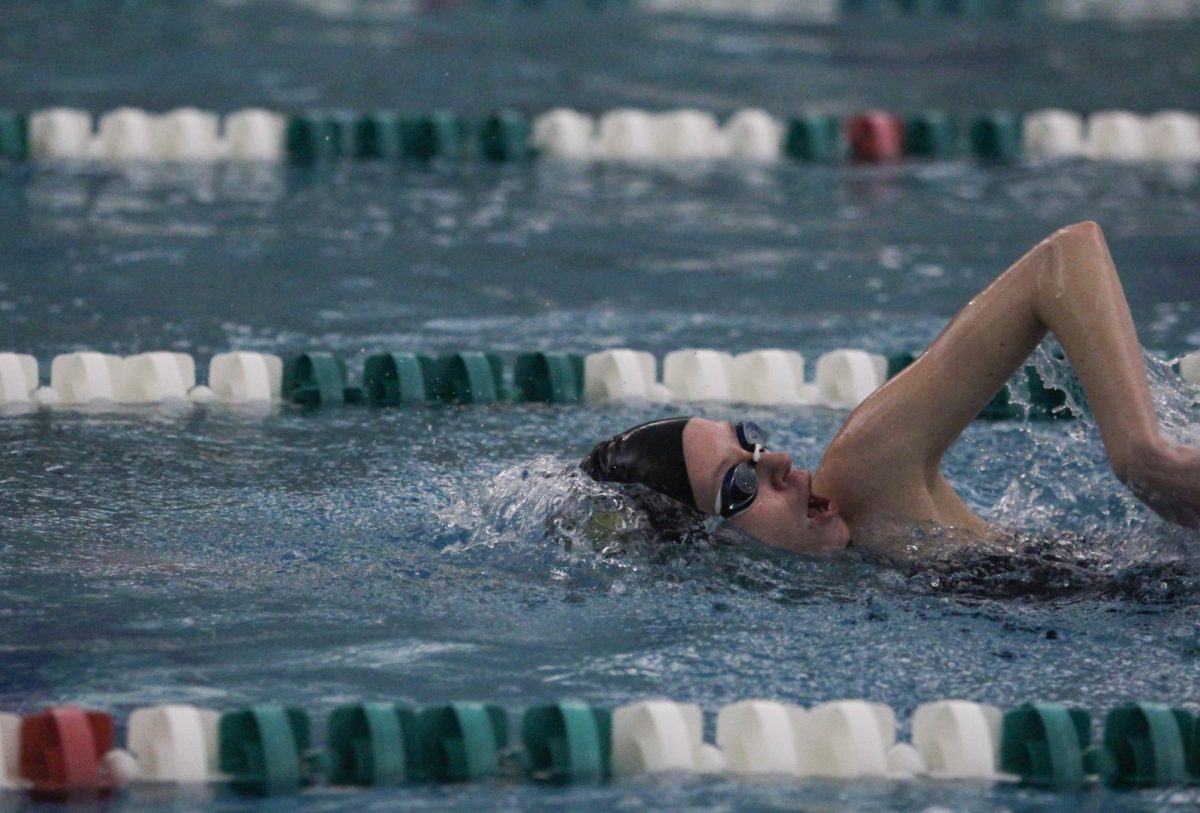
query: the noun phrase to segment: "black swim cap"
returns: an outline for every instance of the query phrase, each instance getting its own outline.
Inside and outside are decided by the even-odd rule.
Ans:
[[[598,444],[580,464],[583,471],[596,481],[640,484],[698,510],[688,475],[683,449],[682,435],[689,418],[683,417],[652,421],[639,425]]]

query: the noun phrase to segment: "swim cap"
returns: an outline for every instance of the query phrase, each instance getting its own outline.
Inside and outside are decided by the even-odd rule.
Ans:
[[[682,417],[652,421],[639,425],[598,444],[580,464],[583,471],[597,481],[640,484],[698,510],[691,487],[684,456],[682,437],[684,429],[690,418]]]

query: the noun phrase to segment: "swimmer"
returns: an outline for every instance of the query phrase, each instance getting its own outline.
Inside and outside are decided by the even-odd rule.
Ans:
[[[939,471],[943,454],[1049,333],[1056,337],[1074,367],[1098,426],[1111,468],[1120,481],[1163,518],[1183,526],[1200,528],[1200,449],[1166,442],[1160,435],[1141,350],[1126,300],[1100,226],[1082,221],[1049,235],[964,306],[916,361],[869,396],[850,414],[813,472],[796,470],[788,453],[772,450],[757,425],[681,417],[642,424],[597,445],[580,467],[598,481],[642,484],[702,513],[717,517],[766,544],[803,553],[869,544],[900,524],[948,528],[973,539],[986,539],[996,531],[966,505]]]

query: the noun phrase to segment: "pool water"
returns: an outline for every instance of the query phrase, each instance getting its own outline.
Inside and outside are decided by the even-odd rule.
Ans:
[[[1031,698],[1078,704],[1099,716],[1123,700],[1155,700],[1196,708],[1200,679],[1200,537],[1159,522],[1115,482],[1092,421],[975,423],[946,460],[947,473],[974,509],[1032,540],[1009,555],[921,556],[936,541],[914,534],[909,556],[792,557],[727,535],[680,545],[657,544],[619,491],[580,480],[572,466],[601,437],[683,407],[610,405],[253,411],[222,407],[62,410],[0,416],[0,709],[24,713],[61,701],[106,708],[123,719],[136,707],[174,701],[224,709],[265,701],[299,704],[320,718],[340,703],[377,698],[417,705],[461,698],[494,700],[510,710],[567,697],[609,706],[660,695],[715,710],[739,699],[767,697],[808,705],[849,696],[892,704],[904,727],[919,703],[957,696],[1010,708]],[[167,349],[207,358],[230,348],[270,352],[335,351],[356,371],[373,351],[558,350],[791,347],[810,358],[842,345],[880,352],[920,349],[967,298],[1051,229],[1087,217],[1103,224],[1152,365],[1155,395],[1171,435],[1200,444],[1190,391],[1158,360],[1200,347],[1200,167],[1029,161],[1001,167],[966,160],[875,168],[721,163],[648,166],[341,164],[327,167],[23,165],[0,166],[0,349],[35,353],[45,373],[53,355],[82,348],[121,354]],[[54,17],[43,3],[11,9],[0,35],[0,71],[9,107],[237,106],[461,109],[698,105],[721,113],[756,104],[782,114],[812,104],[838,113],[871,103],[899,110],[1116,106],[1200,109],[1195,19],[1147,23],[984,20],[810,22],[651,12],[640,6],[559,7],[219,2],[79,5]],[[559,790],[504,783],[254,800],[134,791],[114,809],[310,810],[419,808],[960,809],[1195,808],[1192,790],[1065,795],[973,782],[752,782],[674,777]],[[845,414],[825,409],[694,405],[686,411],[718,418],[753,417],[802,465],[814,465]],[[596,534],[589,518],[617,511],[627,526],[616,538]],[[1044,350],[1036,361],[1051,383],[1068,373]]]

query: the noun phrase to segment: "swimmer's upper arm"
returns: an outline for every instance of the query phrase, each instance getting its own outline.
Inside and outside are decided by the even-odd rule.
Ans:
[[[888,500],[910,500],[914,483],[928,490],[936,480],[942,455],[1037,346],[1047,331],[1035,308],[1037,280],[1042,269],[1067,228],[1042,241],[963,307],[919,359],[867,398],[848,418],[829,448],[822,466],[838,473],[838,480],[876,508],[888,510]]]

